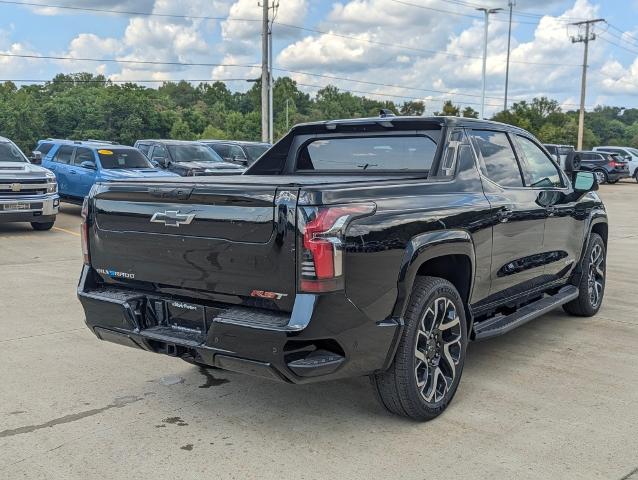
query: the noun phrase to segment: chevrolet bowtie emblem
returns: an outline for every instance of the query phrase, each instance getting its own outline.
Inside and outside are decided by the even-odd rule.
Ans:
[[[23,186],[19,183],[12,183],[10,186],[10,187],[13,192],[20,192],[22,187]]]
[[[187,225],[192,222],[196,215],[194,214],[182,214],[178,211],[167,211],[163,212],[158,212],[153,215],[150,222],[155,223],[162,223],[166,226],[174,227],[178,227],[181,225]]]

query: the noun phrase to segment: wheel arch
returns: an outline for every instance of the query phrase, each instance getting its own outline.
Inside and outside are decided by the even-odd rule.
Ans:
[[[398,280],[398,296],[393,313],[394,318],[403,318],[415,280],[419,276],[431,276],[443,278],[451,282],[457,289],[463,300],[468,320],[470,320],[469,304],[474,284],[475,270],[475,250],[471,236],[466,230],[443,230],[418,235],[411,239],[405,250]]]
[[[580,281],[582,271],[582,262],[588,248],[592,232],[600,235],[603,240],[606,250],[608,245],[608,232],[609,232],[607,216],[604,210],[598,209],[592,212],[586,232],[586,235],[583,241],[583,245],[578,263],[573,272],[570,283],[577,286]]]

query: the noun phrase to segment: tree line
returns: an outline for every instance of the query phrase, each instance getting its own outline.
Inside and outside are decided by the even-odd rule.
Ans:
[[[114,84],[101,75],[78,73],[68,75],[60,74],[44,84],[18,86],[12,82],[0,83],[0,135],[11,138],[26,152],[32,150],[38,139],[51,137],[81,139],[93,138],[111,140],[124,144],[133,144],[136,140],[146,138],[260,140],[260,82],[256,82],[245,92],[232,92],[223,82],[192,84],[185,81],[164,83],[158,88],[150,88],[132,83]],[[408,101],[401,104],[358,96],[333,86],[322,87],[314,96],[302,92],[290,77],[281,77],[276,80],[273,93],[275,138],[280,138],[295,123],[330,119],[376,116],[382,107],[404,115],[418,115],[429,114],[423,101]],[[516,103],[508,110],[495,114],[493,120],[516,125],[530,131],[545,143],[576,144],[578,114],[574,111],[564,112],[557,101],[543,97]],[[617,107],[601,106],[586,114],[585,145],[587,149],[599,144],[614,144],[638,147],[638,109],[621,109]],[[439,114],[477,118],[478,114],[471,106],[463,109],[447,100]]]

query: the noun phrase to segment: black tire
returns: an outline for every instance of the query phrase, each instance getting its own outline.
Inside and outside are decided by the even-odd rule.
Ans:
[[[54,222],[39,223],[35,222],[31,222],[31,225],[34,230],[39,231],[47,231],[51,229],[54,225]]]
[[[634,178],[637,183],[638,181],[638,169],[636,169],[634,173]]]
[[[609,182],[608,174],[603,170],[594,170],[593,172],[596,177],[597,181],[599,185],[604,184]]]
[[[428,421],[438,416],[447,408],[457,390],[463,369],[468,338],[467,327],[463,302],[457,290],[449,281],[434,277],[418,277],[414,285],[405,317],[405,323],[393,363],[387,371],[374,374],[370,377],[376,397],[385,408],[393,413],[420,421]],[[444,323],[454,311],[454,320]],[[438,313],[441,318],[437,325]],[[438,326],[447,326],[440,330]]]
[[[582,273],[580,281],[578,285],[579,291],[579,296],[574,300],[568,303],[563,306],[564,311],[571,315],[585,317],[590,317],[596,314],[599,310],[603,302],[606,279],[606,248],[603,239],[597,233],[592,233],[582,262]]]

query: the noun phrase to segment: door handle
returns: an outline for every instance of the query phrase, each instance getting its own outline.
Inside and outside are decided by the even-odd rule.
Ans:
[[[78,173],[74,170],[70,170],[70,174],[76,175]]]
[[[508,206],[504,206],[499,209],[497,213],[498,218],[501,223],[505,223],[509,221],[509,219],[513,216],[513,212],[512,208]]]

